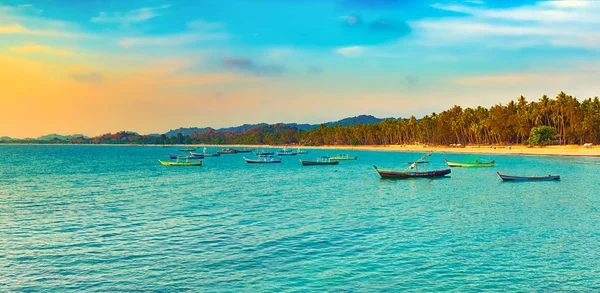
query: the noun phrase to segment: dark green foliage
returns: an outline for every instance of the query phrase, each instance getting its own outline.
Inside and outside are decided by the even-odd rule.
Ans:
[[[540,126],[538,127],[533,127],[531,130],[528,141],[529,144],[535,146],[541,146],[548,145],[552,141],[555,136],[556,131],[554,128],[547,126]]]

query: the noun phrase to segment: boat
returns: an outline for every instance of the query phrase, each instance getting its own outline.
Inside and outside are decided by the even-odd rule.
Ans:
[[[515,176],[503,174],[497,172],[498,176],[504,181],[549,181],[560,180],[560,175],[550,175],[550,174],[546,176]]]
[[[319,156],[315,161],[307,160],[300,160],[301,164],[304,166],[323,165],[338,165],[339,163],[339,161],[331,161],[329,156]]]
[[[283,151],[279,152],[278,150],[277,155],[280,156],[293,156],[297,155],[297,153],[292,151]]]
[[[169,157],[172,159],[179,159],[183,160],[190,159],[201,159],[204,157],[197,157],[192,155],[188,156],[180,156],[172,154],[169,154]]]
[[[177,151],[184,152],[195,152],[196,150],[196,148],[194,147],[187,147],[184,149],[180,149]]]
[[[238,152],[239,151],[235,149],[231,149],[227,148],[228,149],[223,148],[221,151],[217,151],[218,154],[237,154]]]
[[[249,153],[253,151],[253,149],[249,148],[244,148],[236,151],[239,153]]]
[[[221,155],[218,153],[212,153],[208,152],[206,147],[204,147],[202,155],[205,157],[218,157]]]
[[[299,147],[296,151],[297,154],[307,154],[308,152],[304,150],[301,150]]]
[[[347,160],[357,160],[357,156],[351,157],[346,154],[339,154],[335,157],[331,157],[330,159],[334,161]]]
[[[275,152],[262,150],[260,151],[255,152],[255,155],[260,156],[258,157],[265,156],[273,156]]]
[[[411,165],[404,170],[400,171],[395,170],[381,169],[374,165],[375,169],[383,179],[395,179],[418,178],[432,178],[443,177],[451,173],[451,169],[432,170],[428,171],[426,166],[431,162],[423,160],[431,154],[425,154],[423,157],[416,161],[412,162],[405,162],[403,163]],[[419,165],[423,165],[423,170],[419,172]],[[414,169],[414,171],[411,170]]]
[[[281,159],[279,158],[269,157],[271,158],[265,157],[260,157],[257,159],[249,159],[245,157],[244,158],[244,159],[247,163],[252,164],[266,164],[277,163],[281,163]]]
[[[468,159],[464,162],[448,161],[450,160],[445,159],[446,162],[449,167],[490,167],[494,166],[495,161],[490,161],[482,160],[478,158],[472,158]]]
[[[190,156],[200,158],[204,158],[204,154],[197,153],[191,152],[190,151]]]
[[[202,161],[198,161],[194,162],[188,161],[190,160],[180,161],[179,159],[176,161],[169,161],[157,160],[164,166],[202,166]]]

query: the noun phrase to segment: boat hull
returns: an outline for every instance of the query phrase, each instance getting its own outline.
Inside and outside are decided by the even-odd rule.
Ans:
[[[388,170],[378,169],[375,165],[374,167],[381,177],[385,179],[396,179],[419,178],[432,178],[443,177],[451,173],[451,169],[436,170],[432,171],[420,172],[405,172],[392,170]]]
[[[182,160],[189,159],[193,160],[196,159],[201,159],[204,157],[190,156],[180,156],[169,154],[169,157],[172,159],[178,159]]]
[[[495,161],[488,162],[482,163],[475,163],[457,162],[453,161],[445,160],[448,166],[451,167],[490,167],[494,166],[495,162]]]
[[[202,166],[202,161],[194,162],[174,162],[158,160],[164,166]]]
[[[527,181],[553,181],[560,180],[560,175],[537,176],[514,176],[503,174],[497,172],[498,176],[504,181],[512,181],[516,182]]]
[[[338,165],[339,163],[338,161],[320,162],[316,161],[300,160],[300,161],[303,166],[307,166],[324,165]]]

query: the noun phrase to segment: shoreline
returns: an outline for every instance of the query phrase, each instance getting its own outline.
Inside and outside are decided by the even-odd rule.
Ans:
[[[410,152],[419,152],[465,154],[484,154],[507,155],[559,156],[566,157],[600,157],[600,146],[587,147],[576,145],[547,146],[542,148],[538,147],[528,147],[520,145],[512,146],[468,146],[460,147],[438,146],[416,145],[362,145],[358,146],[348,145],[306,146],[288,146],[287,147],[292,150],[299,148],[304,149],[354,150],[375,151]],[[47,146],[51,145],[66,146],[122,146],[179,147],[192,146],[201,147],[205,146],[210,147],[241,147],[264,148],[283,148],[283,145],[260,145],[238,144],[216,145],[202,144],[196,145],[192,144],[188,145],[159,145],[119,144],[0,144],[8,146],[39,145]]]

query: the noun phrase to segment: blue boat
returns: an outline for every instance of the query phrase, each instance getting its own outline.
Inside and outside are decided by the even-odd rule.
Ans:
[[[244,157],[244,159],[247,163],[252,164],[266,164],[277,163],[281,163],[281,159],[280,158],[268,157],[260,157],[257,159],[249,159]]]

